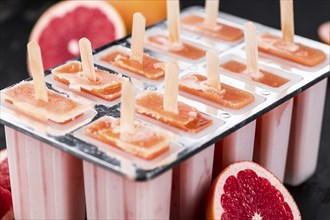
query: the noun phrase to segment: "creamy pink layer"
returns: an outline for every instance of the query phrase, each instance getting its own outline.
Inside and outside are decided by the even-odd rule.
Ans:
[[[327,79],[325,79],[305,91],[294,98],[294,103],[291,129],[285,176],[284,182],[290,185],[296,186],[307,180],[314,172],[316,168],[318,155],[321,131],[326,92],[327,84]]]
[[[92,164],[86,161],[83,162],[87,215],[87,219],[169,219],[170,203],[172,179],[172,170],[168,171],[156,178],[145,182],[136,182]]]
[[[213,158],[214,150],[214,145],[212,145],[187,160],[174,169],[173,174],[173,182],[171,204],[171,220],[190,219],[190,220],[199,219],[203,219],[205,215],[205,211],[206,197],[209,189],[211,185],[212,175]]]
[[[9,167],[13,200],[14,215],[16,219],[85,219],[85,203],[82,164],[81,160],[51,146],[8,127],[5,127],[6,139],[8,154]]]
[[[264,167],[272,172],[283,183],[284,178],[288,147],[292,113],[293,103],[293,98],[284,103],[267,113],[257,120],[256,138],[255,142],[254,155],[254,161],[260,164]]]

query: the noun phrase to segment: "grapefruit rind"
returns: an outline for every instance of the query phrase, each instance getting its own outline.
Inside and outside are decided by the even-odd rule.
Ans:
[[[224,211],[220,203],[220,198],[224,193],[223,189],[227,179],[231,176],[237,177],[237,174],[241,171],[250,169],[256,173],[260,177],[266,178],[271,184],[273,186],[282,194],[284,198],[286,203],[290,206],[293,215],[293,219],[297,220],[301,219],[301,215],[299,210],[292,196],[279,180],[279,179],[266,169],[262,167],[258,164],[250,161],[241,161],[230,165],[223,170],[220,174],[214,181],[210,190],[207,201],[206,215],[206,219],[221,219],[221,216]]]

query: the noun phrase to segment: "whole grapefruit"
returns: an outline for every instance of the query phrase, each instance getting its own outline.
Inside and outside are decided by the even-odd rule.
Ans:
[[[117,39],[125,36],[126,32],[124,23],[118,12],[109,4],[104,1],[63,1],[54,5],[44,12],[35,25],[31,33],[29,41],[34,41],[38,43],[41,49],[44,67],[46,69],[53,67],[62,63],[79,55],[79,49],[78,42],[80,38],[87,37],[91,42],[94,49]]]

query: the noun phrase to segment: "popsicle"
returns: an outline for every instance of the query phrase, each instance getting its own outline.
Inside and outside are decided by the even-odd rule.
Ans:
[[[179,89],[183,91],[194,95],[203,99],[206,99],[219,104],[225,107],[237,110],[242,108],[248,105],[254,101],[254,96],[250,93],[236,88],[232,86],[228,85],[224,83],[220,83],[219,72],[219,59],[216,53],[212,51],[208,51],[206,55],[207,63],[207,77],[198,73],[194,73],[186,75],[182,77],[179,83]]]
[[[290,131],[292,108],[293,103],[291,99],[267,113],[257,120],[257,126],[254,153],[254,160],[272,172],[283,182],[288,146],[288,135]],[[252,22],[245,24],[245,31],[247,64],[246,73],[244,74],[252,74],[252,79],[258,82],[266,85],[270,87],[277,88],[289,82],[289,80],[279,76],[261,71],[259,71],[256,29]]]
[[[206,99],[235,110],[240,109],[254,101],[254,96],[247,92],[235,88],[220,82],[219,67],[219,59],[216,53],[212,51],[208,51],[206,55],[206,61],[207,77],[197,73],[189,74],[183,77],[180,81],[180,90],[196,95],[196,100]],[[252,160],[254,140],[255,124],[255,120],[248,125],[242,128],[215,145],[216,146],[214,156],[214,164],[209,166],[213,166],[213,171],[214,175],[218,175],[227,163],[231,163],[240,160]]]
[[[105,118],[94,123],[86,128],[85,134],[107,144],[118,148],[124,151],[147,160],[151,160],[165,152],[169,149],[170,134],[158,132],[151,128],[134,121],[135,98],[134,91],[134,87],[129,82],[125,81],[123,84],[123,94],[121,108],[121,112],[122,116],[120,120]]]
[[[267,71],[261,70],[259,67],[258,58],[258,54],[256,37],[256,29],[254,25],[250,22],[245,25],[245,40],[246,44],[245,48],[246,52],[246,64],[244,64],[234,60],[230,60],[226,62],[221,65],[222,68],[231,72],[231,73],[238,74],[253,81],[269,86],[273,88],[278,88],[285,84],[290,81],[289,80],[280,76],[274,74]]]
[[[326,55],[323,51],[303,45],[294,41],[294,27],[293,4],[293,0],[280,0],[281,16],[282,38],[269,34],[265,33],[260,35],[258,41],[258,49],[262,52],[268,54],[287,60],[309,67],[313,67],[318,65],[326,59]]]
[[[253,160],[270,170],[283,182],[285,167],[288,145],[288,135],[290,131],[290,126],[293,102],[290,100],[285,103],[272,110],[257,120],[257,129],[254,150]],[[244,25],[245,33],[244,31],[246,56],[246,65],[243,64],[236,61],[231,60],[221,65],[225,69],[234,74],[240,74],[247,78],[259,83],[263,84],[270,88],[278,88],[289,82],[289,80],[285,78],[259,69],[258,56],[256,33],[256,29],[253,23],[249,22]]]
[[[145,182],[135,182],[133,181],[85,161],[84,162],[84,171],[85,189],[87,205],[87,219],[168,219],[170,208],[170,195],[172,176],[171,170],[152,180]],[[121,108],[121,115],[120,119],[116,120],[105,117],[88,126],[84,129],[86,135],[105,143],[110,147],[115,147],[146,160],[151,160],[169,149],[169,143],[172,136],[170,132],[160,131],[137,122],[134,120],[135,106],[135,93],[134,88],[127,80],[123,84]]]
[[[219,0],[205,0],[205,15],[201,16],[194,14],[187,15],[181,18],[181,23],[183,28],[194,33],[208,37],[214,38],[215,39],[222,40],[230,42],[234,42],[239,40],[243,38],[243,31],[238,28],[222,23],[217,21],[219,5]]]
[[[203,215],[203,207],[208,189],[211,183],[214,145],[212,145],[199,154],[191,158],[173,170],[174,174],[172,191],[171,210],[171,219],[188,219],[201,218]],[[157,92],[147,91],[137,96],[137,105],[136,109],[139,113],[190,133],[197,133],[201,131],[212,124],[212,121],[204,116],[196,109],[182,102],[179,102],[177,98],[178,92],[178,82],[179,68],[175,63],[171,62],[166,64],[165,69],[165,90],[164,95]]]
[[[24,134],[12,128],[5,127],[8,150],[8,157],[13,198],[14,214],[16,219],[81,219],[85,218],[84,189],[82,167],[82,161],[63,151],[57,149],[30,136]],[[39,120],[46,121],[50,120],[56,123],[65,123],[74,119],[86,111],[86,107],[82,104],[78,103],[47,89],[44,78],[40,49],[36,43],[30,42],[28,45],[29,61],[34,83],[28,82],[23,82],[5,91],[1,94],[3,99],[10,103],[15,111],[20,112]]]
[[[100,58],[101,61],[115,66],[119,68],[150,79],[155,80],[160,78],[164,76],[164,71],[161,64],[162,62],[158,60],[143,52],[144,46],[144,37],[146,18],[140,13],[135,13],[133,17],[132,37],[131,46],[131,53],[129,54],[125,52],[120,50],[116,50],[108,54],[104,55]]]
[[[31,41],[28,46],[30,53],[30,60],[33,78],[33,82],[24,81],[6,90],[1,94],[1,98],[12,105],[16,110],[34,118],[44,121],[51,121],[60,124],[64,124],[73,120],[84,114],[90,107],[87,105],[76,102],[65,96],[48,89],[45,84],[42,66],[40,53],[38,45]]]
[[[146,42],[146,46],[160,51],[169,53],[169,54],[177,56],[181,58],[193,60],[195,61],[200,59],[205,56],[206,51],[200,48],[196,47],[191,44],[187,43],[181,39],[180,32],[180,17],[179,0],[167,0],[167,12],[168,32],[168,36],[160,34],[148,35]]]
[[[54,80],[67,85],[71,88],[77,91],[81,91],[103,99],[109,101],[115,100],[120,97],[121,85],[124,80],[123,78],[117,75],[98,69],[94,65],[92,54],[92,50],[90,41],[86,38],[82,38],[79,42],[82,62],[75,61],[71,61],[52,70]]]
[[[197,109],[182,102],[178,102],[177,98],[178,88],[178,74],[179,70],[176,64],[171,62],[166,64],[165,71],[165,91],[164,95],[158,92],[146,91],[142,93],[137,96],[136,107],[137,112],[146,116],[153,118],[169,125],[190,133],[196,133],[211,125],[212,121],[201,114]]]

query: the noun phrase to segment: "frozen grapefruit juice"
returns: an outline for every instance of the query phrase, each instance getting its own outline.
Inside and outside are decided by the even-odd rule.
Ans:
[[[143,182],[137,182],[104,169],[88,162],[84,160],[84,170],[85,190],[87,205],[87,215],[89,219],[169,219],[171,189],[172,181],[172,171],[169,171],[154,179]],[[104,144],[106,148],[117,148],[130,154],[145,160],[152,160],[163,154],[169,150],[169,145],[172,134],[164,131],[160,132],[154,127],[149,127],[135,121],[135,130],[131,133],[121,131],[119,119],[112,119],[108,117],[104,117],[83,129],[85,135]]]
[[[146,46],[152,48],[154,48],[160,51],[182,58],[194,61],[197,61],[204,57],[206,52],[205,50],[199,48],[187,43],[183,42],[178,43],[174,43],[169,40],[167,36],[159,34],[155,34],[157,35],[151,35],[147,37]]]
[[[285,103],[272,110],[258,119],[257,122],[255,143],[253,159],[272,172],[283,182],[287,153],[291,120],[293,102],[290,100]],[[229,60],[221,65],[222,68],[232,73],[248,79],[259,84],[266,85],[269,90],[277,89],[289,82],[289,80],[283,77],[264,70],[260,70],[260,76],[256,77],[250,75],[247,70],[246,65],[234,60]],[[274,155],[277,155],[275,159]]]
[[[299,185],[308,179],[315,171],[317,163],[320,140],[323,114],[327,84],[327,78],[306,90],[294,98],[293,112],[289,146],[288,153],[288,158],[286,166],[285,183],[295,186]]]
[[[154,80],[161,78],[164,76],[164,70],[162,67],[162,62],[151,56],[146,54],[143,55],[142,63],[139,62],[131,59],[129,54],[124,52],[125,51],[118,50],[114,50],[116,51],[111,52],[100,57],[101,61],[117,67],[119,68],[133,73],[144,77],[149,79]]]
[[[313,67],[318,65],[326,59],[326,55],[323,51],[316,49],[297,43],[295,43],[288,45],[283,42],[282,38],[273,35],[267,34],[263,34],[259,36],[258,43],[258,50],[261,52],[287,60],[296,63],[309,67]]]
[[[120,97],[121,85],[124,79],[117,75],[108,73],[108,72],[95,68],[96,81],[92,81],[87,78],[83,73],[82,64],[77,61],[72,61],[67,63],[52,70],[54,80],[64,84],[77,91],[81,91],[92,95],[98,97],[107,101],[112,101]]]
[[[224,24],[225,23],[216,22],[216,25],[211,27],[207,26],[204,22],[205,20],[202,16],[196,15],[186,15],[188,16],[184,16],[181,20],[182,27],[187,30],[195,33],[220,40],[222,40],[230,42],[234,42],[239,40],[243,38],[243,31],[237,28]]]
[[[202,101],[205,99],[232,110],[237,110],[244,109],[244,107],[254,102],[255,98],[252,94],[221,82],[221,85],[220,89],[208,84],[206,76],[196,73],[192,73],[181,78],[179,85],[180,90],[195,96],[194,98],[198,101]],[[239,160],[252,160],[254,140],[255,124],[255,120],[248,125],[242,128],[226,138],[222,141],[216,144],[216,150],[215,148],[213,171],[214,175],[219,174],[223,168],[230,164]]]
[[[291,129],[288,157],[285,178],[285,183],[292,185],[299,185],[312,175],[316,168],[319,142],[322,123],[322,119],[327,80],[323,80],[323,81],[305,91],[294,98],[293,113],[293,122]],[[327,56],[322,50],[316,49],[296,42],[287,44],[283,40],[282,38],[268,34],[261,34],[259,37],[258,47],[259,51],[292,63],[301,65],[298,68],[308,70],[308,68],[320,66],[326,60]]]
[[[176,219],[180,219],[184,218],[191,219],[203,217],[204,213],[203,213],[207,192],[211,182],[214,146],[213,145],[181,164],[173,170],[173,184],[171,204],[171,218]],[[182,102],[178,102],[178,112],[176,113],[164,110],[163,101],[164,97],[162,93],[147,91],[137,96],[136,105],[137,112],[141,114],[159,121],[172,127],[179,129],[184,132],[194,134],[201,132],[212,124],[212,121],[200,113],[197,109]]]
[[[24,134],[12,128],[6,127],[6,140],[8,148],[8,155],[12,188],[15,219],[81,219],[85,217],[84,188],[82,166],[82,161],[68,154],[34,138]],[[48,89],[48,102],[33,98],[35,95],[34,87],[32,82],[22,82],[1,92],[1,98],[16,112],[29,118],[33,121],[48,122],[64,125],[68,123],[73,122],[84,114],[89,107],[68,98],[52,91]]]

